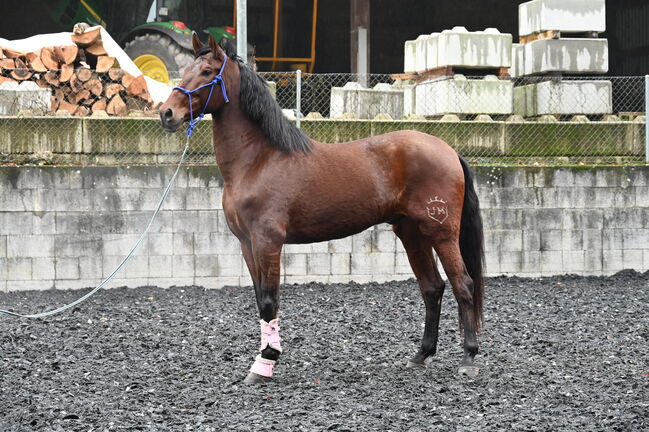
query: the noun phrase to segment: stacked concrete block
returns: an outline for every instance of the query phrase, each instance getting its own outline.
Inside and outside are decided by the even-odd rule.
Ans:
[[[350,114],[354,117],[360,119],[372,119],[381,114],[386,114],[395,119],[399,119],[403,117],[404,111],[404,94],[403,89],[394,87],[389,84],[381,83],[376,85],[371,89],[363,87],[360,83],[350,82],[341,87],[335,87],[331,89],[330,112],[330,118],[338,118]]]
[[[605,0],[533,0],[519,6],[519,30],[522,43],[512,46],[513,63],[511,70],[512,76],[548,75],[579,74],[583,75],[604,74],[608,72],[608,41],[604,39],[582,37],[562,38],[561,35],[579,33],[593,35],[605,31]],[[514,90],[516,102],[516,114],[531,116],[545,114],[607,114],[612,112],[611,82],[602,80],[600,81],[562,81],[546,82],[519,87]]]
[[[612,109],[612,83],[608,81],[547,81],[536,84],[521,86],[514,89],[514,110],[517,114],[527,117],[534,117],[542,115],[559,113],[565,115],[583,114],[588,115],[598,115],[610,113]]]
[[[415,93],[415,114],[425,116],[434,116],[446,114],[489,114],[504,115],[513,113],[513,82],[506,80],[500,80],[493,76],[488,76],[482,79],[468,79],[462,75],[456,75],[453,77],[434,80],[417,85]]]
[[[29,111],[33,113],[43,113],[51,111],[51,90],[40,88],[35,82],[29,81],[25,81],[21,83],[11,82],[7,82],[0,84],[0,115],[5,116],[12,115],[16,115],[22,111]]]
[[[407,73],[414,73],[416,70],[416,40],[410,40],[405,42],[404,47],[404,71]]]
[[[493,68],[509,68],[511,63],[512,34],[501,34],[496,28],[489,28],[484,31],[469,32],[463,27],[455,27],[451,30],[445,30],[435,39],[437,56],[436,67],[444,67],[448,66],[462,68],[488,69]]]
[[[522,37],[551,30],[567,33],[573,33],[590,32],[601,33],[605,31],[605,0],[534,0],[519,5],[519,35]]]

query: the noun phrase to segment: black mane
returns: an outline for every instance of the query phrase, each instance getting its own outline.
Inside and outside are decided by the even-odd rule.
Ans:
[[[230,42],[221,45],[227,55],[230,59],[238,62],[240,70],[240,108],[249,119],[259,126],[266,138],[272,146],[286,153],[302,152],[303,153],[311,153],[312,144],[308,137],[285,117],[280,107],[271,95],[265,80],[247,65],[236,55],[235,48]],[[209,45],[206,52],[204,47],[197,53],[197,57],[209,51]]]

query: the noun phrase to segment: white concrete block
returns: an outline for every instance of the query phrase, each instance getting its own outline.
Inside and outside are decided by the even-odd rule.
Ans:
[[[427,70],[428,40],[431,35],[424,34],[419,36],[416,40],[415,49],[416,52],[415,57],[415,71],[419,73],[423,72]]]
[[[404,43],[404,72],[409,73],[414,73],[416,70],[415,62],[416,54],[416,40],[409,40]]]
[[[307,256],[307,275],[329,275],[331,272],[331,258],[329,253],[312,253]]]
[[[388,114],[394,119],[398,119],[402,118],[404,110],[403,105],[403,89],[394,87],[389,84],[383,83],[376,84],[372,89],[365,88],[358,83],[350,82],[341,87],[333,87],[331,90],[331,101],[330,118],[338,118],[345,114],[352,114],[359,119],[372,119],[379,114]]]
[[[52,93],[50,89],[40,88],[35,82],[29,81],[25,81],[21,83],[11,82],[7,82],[0,85],[0,115],[6,116],[9,115],[17,115],[20,111],[29,110],[38,113],[43,113],[51,111],[51,97]]]
[[[570,38],[560,39],[541,39],[523,45],[523,67],[517,66],[519,70],[523,71],[522,75],[532,75],[553,72],[564,72],[578,74],[604,74],[608,72],[608,41],[604,39]]]
[[[546,81],[536,84],[521,86],[514,89],[514,112],[525,117],[532,117],[549,114],[571,115],[578,114],[606,114],[612,112],[612,81],[601,80],[593,81],[571,81]]]
[[[80,276],[79,259],[75,257],[65,257],[56,259],[55,266],[55,277],[58,281],[58,279],[79,279]],[[99,276],[98,272],[95,276]]]
[[[32,258],[32,279],[37,280],[51,280],[55,279],[55,261],[53,257],[42,257],[38,258]]]
[[[464,68],[507,68],[511,66],[512,44],[512,35],[507,33],[500,33],[497,29],[489,28],[484,31],[469,32],[463,27],[455,27],[451,30],[445,30],[435,38],[431,38],[430,45],[436,45],[437,58],[436,63],[438,67],[450,66]],[[431,55],[430,49],[428,55]]]
[[[172,256],[149,256],[149,277],[160,278],[171,278],[172,274]]]
[[[450,78],[428,81],[417,85],[416,94],[416,114],[427,116],[447,114],[511,114],[513,110],[513,83],[508,80],[499,80],[493,76],[489,76],[482,79],[467,79],[462,75],[456,75]]]
[[[524,36],[549,30],[556,30],[568,33],[587,32],[596,32],[600,33],[606,31],[605,0],[533,0],[519,5],[519,35]]]

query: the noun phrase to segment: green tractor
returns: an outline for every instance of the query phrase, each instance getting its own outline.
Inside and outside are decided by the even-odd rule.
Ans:
[[[217,27],[203,24],[217,18],[222,21],[224,16],[232,9],[232,0],[136,0],[127,2],[119,0],[73,0],[50,2],[42,0],[43,6],[55,22],[61,25],[61,30],[70,31],[76,22],[86,22],[91,25],[103,25],[144,74],[152,78],[165,83],[180,78],[184,69],[193,59],[193,50],[191,42],[192,30],[184,22],[192,22],[199,27],[192,29],[205,38],[209,34],[223,45],[230,44],[236,49],[235,28],[228,26]],[[252,61],[254,50],[249,43],[247,57]],[[120,9],[128,4],[128,10]],[[217,13],[206,13],[214,10]]]

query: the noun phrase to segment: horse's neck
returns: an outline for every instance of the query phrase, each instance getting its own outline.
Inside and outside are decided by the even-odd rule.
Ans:
[[[252,122],[240,111],[237,100],[232,100],[221,112],[213,116],[213,140],[215,157],[226,184],[231,183],[241,176],[246,174],[251,167],[261,158],[268,156],[269,152],[275,151],[267,142],[260,128]]]

